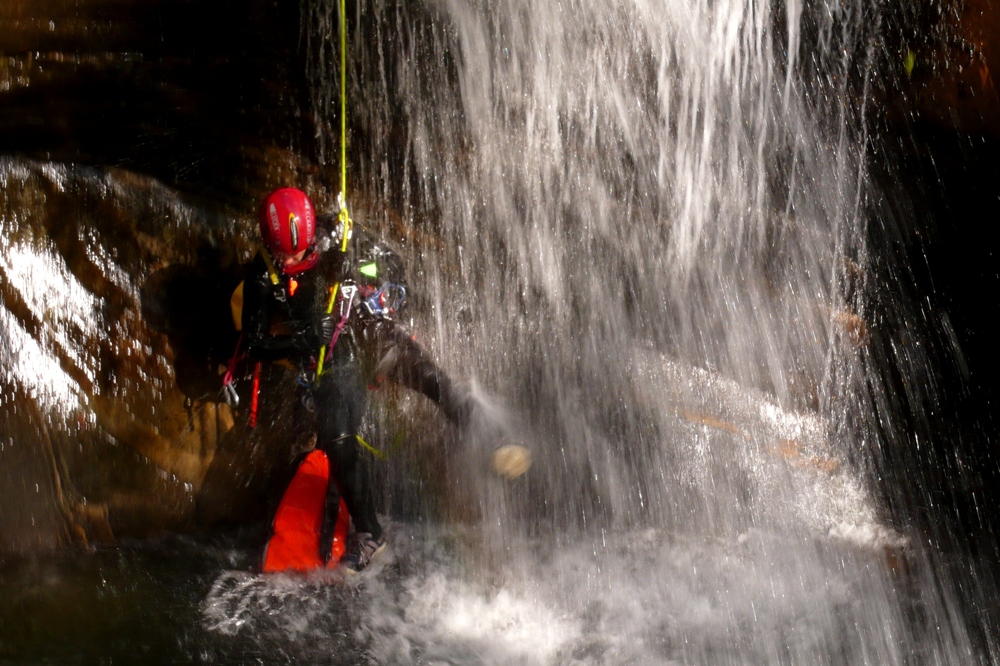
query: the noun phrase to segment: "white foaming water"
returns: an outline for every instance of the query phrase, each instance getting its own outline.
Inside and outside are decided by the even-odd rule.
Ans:
[[[277,574],[259,575],[236,571],[221,574],[203,604],[203,622],[208,630],[252,641],[263,650],[278,650],[303,659],[314,653],[327,654],[333,663],[349,663],[360,660],[381,663],[548,663],[580,640],[580,625],[573,610],[561,608],[543,591],[517,584],[489,590],[463,577],[456,557],[462,535],[438,529],[389,524],[387,530],[392,545],[373,565],[374,570],[346,578],[337,571],[300,575]]]
[[[893,663],[901,660],[900,647],[916,640],[904,619],[910,604],[885,606],[865,590],[880,579],[881,556],[869,549],[830,548],[825,568],[814,566],[782,535],[753,530],[732,540],[677,538],[655,529],[605,534],[600,544],[563,536],[553,540],[514,540],[510,551],[531,556],[529,568],[513,562],[491,568],[490,583],[463,566],[474,538],[462,531],[404,525],[389,525],[390,548],[376,573],[345,579],[337,574],[273,575],[227,572],[218,578],[203,605],[204,628],[249,642],[256,651],[300,661],[322,657],[331,663],[525,664],[684,663],[820,663],[831,654],[839,654],[836,663]],[[886,632],[878,641],[859,641],[851,619],[874,611],[904,632],[902,636]]]
[[[300,577],[227,572],[217,579],[203,607],[205,628],[252,642],[260,652],[308,660],[323,652],[335,663],[533,664],[676,663],[749,664],[792,663],[922,663],[948,659],[954,644],[940,645],[921,636],[923,625],[910,620],[914,607],[939,603],[932,591],[907,588],[895,562],[912,548],[903,536],[879,523],[870,493],[835,455],[818,417],[785,412],[764,395],[715,376],[658,359],[646,358],[640,394],[665,385],[685,387],[684,395],[652,398],[678,443],[670,485],[645,484],[645,501],[661,527],[553,530],[538,538],[518,534],[512,518],[489,507],[485,511],[505,524],[499,532],[489,524],[473,527],[387,523],[390,548],[373,573],[346,579],[333,572]],[[719,487],[731,492],[736,482],[743,485],[733,501],[767,527],[731,532],[725,529],[726,509],[708,506],[679,520],[670,516],[671,495],[684,488]],[[712,404],[727,406],[723,417],[703,416]],[[487,491],[485,501],[512,501]],[[859,627],[859,622],[878,622],[877,628]],[[496,491],[497,480],[480,479]],[[665,463],[653,458],[654,470]]]

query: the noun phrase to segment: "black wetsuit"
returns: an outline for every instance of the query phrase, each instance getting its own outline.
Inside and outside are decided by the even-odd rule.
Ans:
[[[323,552],[328,553],[339,490],[352,517],[357,532],[370,532],[376,540],[382,535],[366,473],[362,466],[357,434],[366,410],[366,386],[377,376],[418,391],[435,401],[451,421],[460,425],[467,420],[468,404],[465,395],[456,391],[451,381],[388,313],[374,314],[358,302],[368,293],[382,286],[386,274],[396,283],[402,282],[402,267],[398,256],[373,241],[357,226],[346,257],[337,248],[321,251],[316,265],[290,278],[277,271],[279,285],[274,285],[260,253],[249,266],[244,280],[243,335],[252,360],[287,360],[298,368],[316,413],[317,445],[330,459],[332,479],[328,493]],[[323,323],[331,287],[338,282],[357,285],[359,292],[346,324],[333,349],[328,350],[318,387],[314,380],[318,352],[324,341]],[[366,266],[368,275],[362,274],[359,267]],[[334,320],[339,320],[335,307]]]

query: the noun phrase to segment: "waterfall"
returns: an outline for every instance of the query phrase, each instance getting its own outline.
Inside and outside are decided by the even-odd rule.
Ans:
[[[574,620],[600,637],[577,641],[574,653],[599,659],[707,663],[966,663],[974,649],[948,574],[899,512],[890,511],[878,479],[886,451],[910,442],[891,375],[919,388],[933,363],[915,339],[903,363],[873,352],[873,322],[905,319],[918,307],[886,296],[907,291],[888,283],[872,242],[880,193],[868,174],[870,81],[884,8],[861,3],[615,0],[572,2],[429,0],[420,3],[362,2],[349,4],[349,177],[360,219],[383,230],[405,225],[415,291],[426,297],[414,323],[449,370],[501,397],[536,456],[535,470],[517,486],[479,488],[479,509],[488,547],[563,609],[588,608]],[[318,155],[334,168],[339,155],[338,2],[302,3]]]
[[[588,457],[603,450],[631,448],[598,423],[636,388],[635,373],[659,355],[767,392],[785,407],[812,406],[837,427],[859,374],[857,346],[864,306],[859,285],[865,272],[863,122],[866,80],[854,80],[868,59],[861,15],[828,16],[808,60],[828,80],[817,83],[796,68],[801,7],[639,3],[532,6],[444,4],[409,11],[381,4],[363,7],[363,26],[374,26],[356,38],[350,56],[357,64],[349,93],[357,150],[353,181],[425,232],[423,291],[434,301],[436,344],[457,367],[474,367],[481,383],[522,402],[552,441],[576,439],[572,448]],[[335,113],[336,75],[320,66],[316,60],[317,106]],[[317,138],[335,162],[337,135],[321,133]],[[789,18],[787,32],[773,17],[783,11]],[[328,29],[335,28],[335,12],[327,12]]]

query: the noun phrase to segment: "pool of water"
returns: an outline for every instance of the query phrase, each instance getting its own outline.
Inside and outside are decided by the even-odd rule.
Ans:
[[[904,551],[895,554],[834,539],[796,538],[752,530],[733,539],[692,538],[651,529],[622,533],[559,535],[549,539],[521,539],[491,553],[476,530],[423,523],[389,523],[390,548],[370,572],[346,579],[336,571],[304,575],[262,575],[254,571],[259,534],[242,532],[197,539],[172,535],[88,552],[75,551],[6,561],[0,568],[0,662],[31,664],[124,664],[139,663],[294,664],[415,663],[438,664],[592,664],[615,663],[739,664],[990,663],[986,635],[946,622],[948,612],[978,614],[988,625],[991,609],[969,593],[965,608],[947,604],[924,584],[929,571]]]

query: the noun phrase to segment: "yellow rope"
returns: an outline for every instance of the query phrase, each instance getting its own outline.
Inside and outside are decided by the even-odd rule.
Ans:
[[[341,74],[340,78],[341,88],[341,175],[341,192],[346,203],[346,173],[347,169],[346,164],[346,44],[347,40],[346,21],[346,0],[341,0],[340,7],[340,20],[341,26],[340,40],[341,62]]]
[[[342,231],[341,252],[346,253],[348,242],[350,238],[352,222],[346,204],[347,163],[346,158],[347,131],[346,114],[346,48],[347,44],[346,15],[346,0],[340,0],[340,13],[341,31],[340,35],[341,67],[340,81],[341,85],[341,206],[338,216],[342,225]],[[366,442],[361,436],[356,434],[355,437],[358,443],[378,459],[385,460],[388,455]],[[326,348],[321,349],[317,370],[317,380],[322,372],[323,361]],[[338,283],[331,292],[331,297],[326,313],[331,314],[336,292],[339,287]]]
[[[341,106],[341,177],[340,211],[338,215],[342,230],[341,252],[346,253],[348,244],[351,234],[352,221],[347,208],[346,186],[347,182],[347,165],[346,150],[347,146],[346,99],[346,82],[347,74],[346,69],[347,31],[346,0],[340,0],[340,47],[341,63],[340,80],[341,88],[340,92]]]
[[[387,453],[380,450],[374,447],[368,443],[359,435],[354,435],[359,444],[373,455],[379,460],[383,460],[387,459]]]
[[[340,207],[338,218],[342,226],[341,252],[346,253],[351,231],[352,222],[346,204],[347,165],[346,158],[347,131],[346,114],[346,48],[347,44],[346,15],[346,0],[340,0],[340,57],[341,139],[341,191],[339,199]],[[323,372],[325,358],[328,346],[324,344],[320,349],[317,365],[316,379],[317,385]],[[338,281],[330,291],[330,296],[326,310],[327,315],[332,314],[333,308],[340,286]]]
[[[327,345],[325,343],[320,349],[318,358],[316,376],[316,382],[318,386],[324,367],[324,362],[327,349]],[[339,289],[340,283],[338,282],[329,290],[330,296],[325,313],[328,315],[332,314],[334,303]]]

